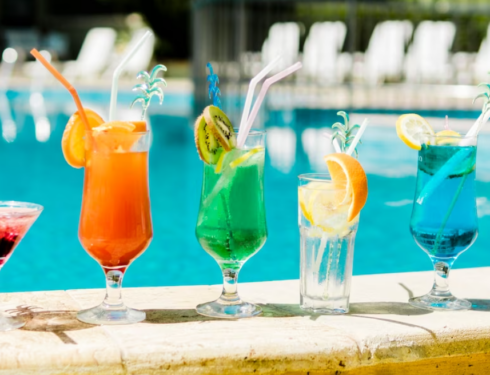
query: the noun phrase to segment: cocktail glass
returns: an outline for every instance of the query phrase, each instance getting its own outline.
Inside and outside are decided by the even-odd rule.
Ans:
[[[353,263],[354,246],[359,220],[359,215],[348,223],[348,212],[351,203],[350,198],[339,203],[338,196],[345,196],[346,187],[332,182],[329,174],[312,174],[300,174],[298,191],[299,201],[300,257],[300,307],[313,313],[330,314],[341,314],[349,312],[349,302]]]
[[[153,237],[148,182],[148,168],[149,132],[122,133],[118,132],[93,132],[93,146],[86,151],[86,160],[83,199],[79,230],[79,238],[84,248],[102,267],[106,277],[106,297],[99,306],[78,312],[77,317],[84,322],[94,324],[129,324],[139,322],[145,319],[145,313],[125,306],[121,297],[121,288],[124,274],[131,262],[144,252]]]
[[[421,149],[418,154],[418,169],[415,196],[410,224],[410,230],[415,241],[429,256],[434,266],[435,272],[435,278],[432,290],[426,295],[409,299],[410,304],[417,307],[436,310],[463,310],[471,308],[471,303],[463,299],[459,299],[452,295],[449,289],[448,282],[449,272],[454,262],[460,254],[470,247],[476,239],[478,231],[475,186],[475,169],[477,146],[477,137],[468,138],[441,136],[437,136],[426,134]]]
[[[0,201],[0,269],[5,264],[12,254],[14,250],[31,226],[37,219],[43,210],[42,206],[35,204],[22,202],[8,201]],[[0,311],[0,331],[6,331],[19,328],[25,325],[24,319],[13,316],[9,316]]]
[[[261,313],[261,309],[255,305],[241,300],[237,292],[237,281],[239,272],[244,263],[264,245],[267,237],[267,233],[264,198],[265,131],[250,131],[243,149],[234,149],[226,154],[223,160],[221,173],[216,173],[216,166],[204,164],[204,173],[201,200],[196,229],[196,236],[202,247],[216,260],[222,271],[224,282],[223,290],[221,296],[215,301],[198,305],[196,309],[198,313],[207,316],[223,318],[243,318],[255,316]]]

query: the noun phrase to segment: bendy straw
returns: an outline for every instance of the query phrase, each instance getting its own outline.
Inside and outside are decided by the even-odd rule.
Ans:
[[[348,148],[346,152],[347,155],[351,156],[352,154],[355,150],[357,145],[361,138],[369,122],[368,119],[364,119],[364,120],[360,127],[356,133],[355,137],[352,142]]]
[[[70,93],[74,100],[81,118],[86,130],[87,135],[91,139],[92,135],[90,126],[83,107],[80,100],[77,92],[73,86],[40,54],[36,49],[32,49],[30,52],[34,57],[48,69],[53,76],[61,82]]]
[[[238,137],[237,144],[238,148],[242,148],[245,143],[247,137],[249,133],[255,119],[269,87],[273,84],[291,74],[300,69],[302,65],[299,61],[293,65],[279,73],[269,78],[265,81],[257,98],[255,102],[251,113],[243,130],[241,129]]]
[[[279,61],[282,56],[278,55],[261,71],[251,80],[249,86],[245,102],[239,127],[239,133],[238,137],[240,138],[240,134],[245,127],[248,119],[252,102],[254,91],[257,85],[274,67]]]
[[[154,34],[150,31],[147,31],[134,47],[128,52],[114,71],[111,91],[110,106],[109,121],[113,121],[115,120],[117,101],[118,84],[118,80],[124,68],[128,62],[136,53],[141,47],[148,38]]]

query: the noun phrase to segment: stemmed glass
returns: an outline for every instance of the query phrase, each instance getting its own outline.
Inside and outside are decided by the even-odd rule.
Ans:
[[[237,282],[239,272],[244,263],[264,245],[267,237],[267,232],[264,201],[264,171],[265,149],[265,131],[251,131],[247,138],[243,149],[235,149],[227,153],[224,158],[222,171],[217,174],[215,165],[204,164],[204,171],[201,200],[196,229],[196,235],[201,245],[217,262],[221,269],[223,276],[223,290],[221,296],[215,301],[198,305],[196,309],[198,313],[207,316],[223,318],[243,318],[255,316],[261,313],[261,309],[256,305],[242,301],[237,292]]]
[[[145,313],[125,306],[121,297],[121,290],[123,277],[130,263],[147,248],[153,236],[148,183],[148,157],[150,132],[129,133],[113,132],[94,132],[92,147],[86,151],[86,162],[82,208],[79,229],[79,238],[84,248],[102,267],[106,277],[106,295],[104,301],[98,306],[78,312],[77,317],[84,322],[94,324],[127,324],[139,322],[145,319]]]
[[[0,269],[5,264],[12,254],[14,250],[31,226],[37,219],[43,210],[42,206],[35,204],[22,202],[8,201],[0,201]],[[25,321],[19,317],[12,317],[0,312],[0,331],[6,331],[21,327],[25,325]]]
[[[474,243],[478,232],[475,185],[475,169],[477,146],[477,137],[439,136],[426,134],[421,149],[418,154],[418,170],[415,196],[410,224],[410,230],[416,242],[429,256],[434,266],[435,272],[435,280],[432,290],[426,295],[409,299],[409,303],[416,307],[438,310],[465,310],[471,308],[471,303],[466,300],[457,298],[451,294],[448,284],[449,271],[457,257]]]

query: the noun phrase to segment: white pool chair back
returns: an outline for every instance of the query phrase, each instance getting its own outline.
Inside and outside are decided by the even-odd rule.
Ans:
[[[374,84],[381,83],[387,79],[392,79],[399,80],[403,72],[403,65],[405,57],[405,49],[412,35],[413,29],[413,24],[409,21],[385,21],[377,24],[370,39],[364,58],[364,80],[369,83]]]
[[[133,56],[131,60],[129,60],[125,68],[124,72],[131,76],[135,76],[139,71],[149,69],[149,66],[154,53],[155,39],[153,35],[143,44],[137,54]],[[134,32],[128,45],[125,50],[124,55],[133,48],[133,46],[137,44],[143,36],[149,29],[143,28],[145,29],[140,29]]]
[[[338,72],[339,58],[345,39],[347,30],[344,22],[318,22],[313,24],[310,29],[308,36],[305,41],[303,53],[303,73],[311,78],[330,83],[336,83],[341,81]]]
[[[100,28],[93,28],[87,33],[76,61],[68,62],[65,68],[65,74],[70,77],[89,78],[93,78],[98,76],[108,64],[113,52],[116,39],[116,31],[111,28],[102,27]]]
[[[407,81],[412,82],[443,83],[449,81],[452,76],[452,69],[450,63],[450,50],[452,46],[456,32],[456,27],[453,22],[443,21],[424,21],[420,23],[415,31],[413,42],[409,47],[405,63],[405,73]]]
[[[485,82],[489,80],[490,64],[490,24],[487,29],[487,35],[483,40],[481,44],[478,52],[475,58],[474,68],[473,69],[474,81],[478,82]]]
[[[299,50],[300,28],[298,24],[293,22],[287,22],[285,23],[276,23],[271,26],[267,39],[264,41],[262,49],[262,62],[264,66],[274,59],[279,53],[282,57],[282,59],[272,72],[277,72],[293,64],[298,61]]]

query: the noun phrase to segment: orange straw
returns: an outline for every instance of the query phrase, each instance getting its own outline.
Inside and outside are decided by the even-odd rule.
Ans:
[[[61,82],[70,93],[72,96],[78,109],[78,111],[85,126],[86,132],[90,138],[92,137],[91,130],[89,123],[76,90],[45,58],[41,55],[37,49],[32,49],[30,52],[33,56],[49,70],[53,76]]]

